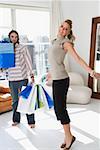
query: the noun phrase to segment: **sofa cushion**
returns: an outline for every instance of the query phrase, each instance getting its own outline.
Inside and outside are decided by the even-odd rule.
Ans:
[[[10,99],[5,101],[0,101],[0,114],[4,112],[6,112],[12,110],[12,100]]]
[[[67,102],[70,103],[85,104],[89,103],[91,99],[90,99],[92,94],[92,90],[88,87],[84,86],[78,86],[74,85],[76,86],[72,85],[69,87],[67,98]]]
[[[12,99],[10,94],[8,93],[4,94],[0,94],[0,114],[4,112],[6,112],[12,110]]]
[[[0,93],[10,93],[10,91],[9,87],[0,86]]]
[[[68,73],[70,80],[70,85],[82,85],[83,86],[84,85],[84,81],[82,76],[78,73],[74,72],[70,72]]]
[[[5,101],[11,100],[11,95],[9,93],[3,94],[4,93],[0,93],[0,102]]]

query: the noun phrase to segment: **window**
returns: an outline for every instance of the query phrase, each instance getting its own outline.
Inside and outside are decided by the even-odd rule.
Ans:
[[[0,40],[1,40],[6,37],[7,37],[8,34],[12,27],[11,22],[11,9],[9,8],[0,8]]]
[[[45,11],[39,11],[27,10],[23,10],[17,9],[16,12],[16,26],[17,30],[20,34],[20,41],[25,44],[25,43],[27,44],[32,57],[33,64],[33,68],[37,75],[43,74],[47,71],[48,67],[48,62],[47,53],[49,45],[49,31],[50,19],[49,12]]]
[[[33,65],[33,69],[37,76],[45,73],[47,71],[48,67],[48,59],[47,55],[49,46],[49,40],[50,32],[49,34],[50,22],[50,15],[49,11],[45,10],[44,11],[25,9],[22,8],[18,9],[18,7],[16,8],[0,8],[0,40],[1,40],[8,37],[8,34],[11,29],[13,29],[17,30],[20,36],[20,42],[27,45],[32,58]]]

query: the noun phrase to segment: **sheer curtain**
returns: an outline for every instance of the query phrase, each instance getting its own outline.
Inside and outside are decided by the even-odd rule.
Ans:
[[[58,27],[59,29],[60,24],[64,21],[62,8],[61,7],[61,0],[51,0],[51,7],[50,16],[51,14],[50,19],[50,39],[51,41],[57,37]],[[69,72],[70,70],[68,58],[68,53],[65,58],[64,64],[65,64],[66,71]]]
[[[50,31],[50,37],[52,41],[55,37],[56,39],[57,33],[57,31],[59,26],[63,20],[63,16],[61,8],[61,1],[59,0],[51,0],[51,7],[50,16],[51,14],[50,19],[50,24],[51,22]]]

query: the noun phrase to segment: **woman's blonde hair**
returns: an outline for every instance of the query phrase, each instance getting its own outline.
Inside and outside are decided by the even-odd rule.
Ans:
[[[74,41],[75,39],[74,34],[73,36],[72,25],[72,21],[69,19],[65,20],[64,22],[68,23],[71,29],[70,34],[67,36],[69,40],[70,40]]]

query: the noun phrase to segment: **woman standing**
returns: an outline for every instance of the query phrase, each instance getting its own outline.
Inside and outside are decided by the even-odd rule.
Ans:
[[[18,95],[22,87],[23,86],[28,84],[28,78],[29,74],[32,80],[33,83],[34,81],[34,75],[32,71],[32,63],[30,55],[28,51],[27,47],[20,44],[19,43],[19,36],[17,31],[13,30],[11,32],[10,30],[9,36],[8,34],[10,41],[10,42],[14,44],[15,60],[15,67],[9,68],[8,70],[8,74],[9,86],[11,91],[11,95],[13,100],[13,105],[12,103],[13,109],[13,115],[12,119],[13,123],[12,125],[15,126],[20,123],[20,119],[21,119],[20,113],[16,111],[17,109],[19,96]],[[26,114],[28,123],[31,128],[34,128],[35,126],[35,121],[34,114],[29,114],[31,115]]]
[[[65,135],[64,143],[60,146],[65,150],[69,150],[76,138],[72,135],[70,128],[70,119],[68,113],[66,109],[66,97],[68,90],[70,81],[69,80],[68,74],[65,69],[64,62],[64,60],[66,53],[70,53],[81,66],[93,77],[100,78],[100,74],[99,73],[95,73],[85,62],[76,52],[76,51],[74,48],[72,41],[73,37],[72,30],[72,21],[70,20],[65,20],[61,25],[59,28],[57,38],[53,40],[51,48],[49,50],[49,62],[51,66],[50,71],[53,81],[53,91],[54,107],[55,113],[58,121],[59,119],[63,127]]]

